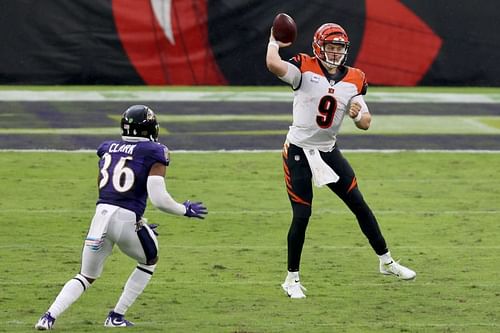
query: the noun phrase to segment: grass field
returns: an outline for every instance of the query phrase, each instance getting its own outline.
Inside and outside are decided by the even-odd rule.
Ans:
[[[339,200],[326,189],[316,189],[312,217],[303,254],[302,279],[309,292],[306,300],[289,300],[280,289],[286,268],[286,239],[290,218],[289,202],[283,185],[280,153],[173,153],[167,176],[168,191],[179,201],[190,198],[203,200],[209,208],[209,217],[201,221],[166,215],[150,207],[146,214],[150,221],[160,223],[160,261],[151,283],[127,314],[127,318],[137,323],[132,332],[499,332],[500,292],[498,259],[500,255],[500,154],[442,153],[346,153],[357,173],[361,190],[377,216],[394,257],[417,271],[417,280],[406,282],[377,274],[378,262],[351,215]],[[90,153],[0,152],[0,177],[2,188],[0,207],[0,332],[29,332],[38,318],[48,307],[64,283],[78,271],[81,248],[93,211],[97,193],[95,186],[97,157]],[[103,276],[56,323],[56,332],[101,332],[106,314],[114,305],[129,274],[135,266],[133,261],[116,251],[107,263]]]

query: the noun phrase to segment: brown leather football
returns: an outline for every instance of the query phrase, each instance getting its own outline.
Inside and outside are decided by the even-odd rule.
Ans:
[[[272,28],[273,26],[273,34],[276,40],[285,43],[294,42],[297,36],[297,28],[296,24],[292,18],[288,15],[284,13],[280,13],[274,18]]]

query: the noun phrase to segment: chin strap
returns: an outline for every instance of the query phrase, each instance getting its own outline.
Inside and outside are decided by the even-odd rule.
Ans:
[[[326,67],[326,69],[330,70],[335,68],[339,66],[340,65],[334,65],[330,63],[327,62],[327,61],[320,59],[321,63]]]
[[[327,55],[325,51],[324,56],[325,54],[325,60],[322,60],[323,64],[328,67],[330,68],[342,66],[345,62],[344,59],[345,59],[347,55],[344,53],[342,58],[337,65],[336,63],[335,65],[334,61],[331,61],[329,60]]]

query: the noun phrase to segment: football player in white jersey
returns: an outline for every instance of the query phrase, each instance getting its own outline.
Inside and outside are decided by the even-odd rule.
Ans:
[[[300,53],[288,61],[281,60],[279,49],[291,45],[275,40],[272,30],[267,48],[266,63],[268,70],[290,85],[294,92],[293,113],[293,122],[289,129],[283,151],[283,157],[286,186],[292,208],[292,220],[288,235],[288,273],[282,287],[290,298],[305,298],[305,289],[300,282],[299,273],[300,261],[305,235],[311,212],[313,194],[312,185],[321,186],[326,185],[339,196],[355,215],[361,229],[379,259],[379,270],[382,274],[393,275],[405,280],[413,279],[416,275],[414,271],[397,263],[392,258],[374,215],[362,196],[353,170],[336,145],[336,138],[343,120],[346,115],[353,120],[357,128],[364,130],[370,129],[371,116],[363,97],[367,90],[365,74],[359,69],[346,66],[349,43],[348,35],[342,27],[334,23],[325,23],[315,31],[312,45],[314,56]]]

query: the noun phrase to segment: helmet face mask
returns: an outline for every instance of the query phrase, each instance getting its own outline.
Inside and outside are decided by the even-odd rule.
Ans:
[[[122,136],[131,137],[140,137],[149,139],[151,141],[158,141],[159,126],[154,112],[148,107],[144,105],[133,105],[124,112],[121,119]]]
[[[327,42],[323,44],[322,51],[324,55],[324,62],[331,66],[339,66],[344,64],[347,58],[348,44],[344,43]]]
[[[346,32],[340,25],[333,23],[326,23],[319,27],[315,32],[312,45],[314,55],[318,58],[327,69],[332,69],[345,64],[347,57],[349,46],[349,40]]]

